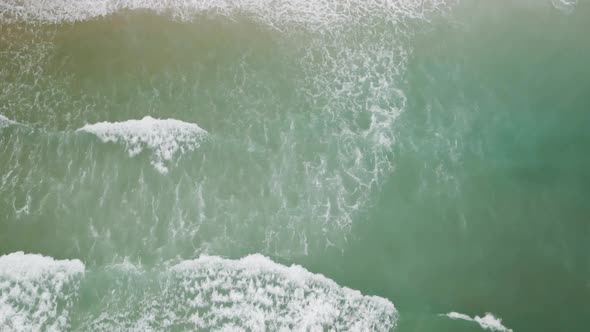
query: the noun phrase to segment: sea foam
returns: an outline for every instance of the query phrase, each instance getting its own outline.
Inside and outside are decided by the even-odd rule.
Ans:
[[[513,332],[513,330],[506,327],[502,324],[502,320],[496,317],[490,313],[486,313],[484,317],[476,316],[472,318],[468,315],[456,312],[451,312],[443,316],[446,316],[452,319],[458,319],[475,322],[481,326],[485,330],[495,331],[502,332]]]
[[[80,132],[85,132],[93,134],[99,138],[103,142],[111,142],[124,144],[128,153],[132,157],[138,154],[146,148],[152,151],[152,164],[160,173],[165,174],[169,171],[165,163],[171,161],[178,152],[183,153],[187,151],[193,151],[198,148],[207,134],[207,132],[196,124],[181,121],[173,119],[155,119],[149,116],[147,116],[140,120],[130,120],[122,122],[102,122],[94,124],[89,124],[77,130]]]
[[[294,265],[289,267],[278,264],[261,255],[257,254],[234,260],[211,256],[203,256],[194,260],[183,261],[161,273],[161,280],[158,285],[149,291],[133,289],[142,275],[135,273],[126,274],[131,279],[127,284],[120,281],[115,282],[117,299],[105,296],[103,306],[105,310],[97,317],[92,317],[81,329],[96,330],[119,330],[123,327],[128,330],[168,330],[173,329],[235,331],[319,331],[325,329],[337,331],[389,331],[396,326],[397,312],[391,301],[375,296],[363,296],[360,292],[338,285],[333,281],[319,274],[314,274],[299,266]]]
[[[77,290],[81,276],[84,272],[85,266],[78,260],[56,260],[52,258],[34,254],[25,254],[21,252],[0,256],[0,331],[60,331],[67,330],[69,323],[69,312],[77,295]]]
[[[15,122],[9,119],[1,114],[0,115],[0,129],[7,127],[13,124],[15,124]]]

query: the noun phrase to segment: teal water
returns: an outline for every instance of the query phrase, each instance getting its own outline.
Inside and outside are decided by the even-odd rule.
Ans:
[[[76,1],[72,0],[27,2],[0,0],[0,331],[322,330],[355,331],[587,331],[590,320],[590,206],[590,158],[588,154],[590,109],[590,7],[587,1],[544,0],[460,1],[301,1]]]

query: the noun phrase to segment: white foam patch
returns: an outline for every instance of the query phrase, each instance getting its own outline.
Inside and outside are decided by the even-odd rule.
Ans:
[[[570,13],[574,11],[575,7],[577,6],[578,0],[551,0],[552,5],[557,9],[561,11],[566,13]]]
[[[147,116],[140,120],[130,120],[122,122],[104,122],[86,125],[77,131],[95,134],[102,142],[111,142],[124,144],[128,153],[132,157],[140,153],[144,149],[148,149],[152,151],[152,165],[160,172],[164,174],[168,173],[168,168],[165,163],[171,161],[174,156],[178,153],[183,153],[187,151],[193,151],[198,148],[207,134],[207,132],[196,124],[181,121],[173,119],[155,119],[149,116]]]
[[[0,129],[7,127],[11,125],[15,124],[15,122],[9,119],[1,114],[0,115]]]
[[[123,285],[119,291],[128,292],[117,296],[117,301],[123,298],[129,302],[103,305],[107,309],[85,324],[81,329],[106,331],[115,330],[171,330],[175,329],[213,331],[319,331],[324,330],[343,331],[390,331],[396,326],[397,312],[393,304],[385,299],[372,296],[363,296],[360,292],[341,286],[319,274],[314,274],[297,265],[289,267],[278,264],[263,256],[256,254],[237,260],[232,260],[209,256],[203,256],[195,260],[184,261],[170,268],[163,276],[165,281],[160,282],[156,294],[146,296],[145,285],[141,286],[144,291],[127,290],[137,284],[135,280]],[[106,296],[107,301],[114,300]],[[129,309],[142,311],[133,312]]]
[[[443,316],[446,316],[452,319],[459,319],[473,322],[477,323],[485,330],[495,331],[502,332],[513,332],[513,330],[506,327],[502,324],[502,320],[496,317],[490,313],[486,313],[484,317],[476,316],[473,318],[467,315],[460,313],[455,312],[451,312]]]
[[[194,298],[203,300],[200,304],[210,307],[208,312],[195,318],[196,328],[207,329],[238,324],[245,328],[256,330],[280,330],[285,329],[314,330],[326,327],[336,330],[359,330],[388,331],[394,326],[397,313],[393,304],[383,298],[362,296],[360,292],[339,286],[334,282],[321,275],[313,274],[298,265],[288,267],[278,264],[261,255],[252,255],[236,261],[207,256],[191,261],[186,261],[174,266],[171,270],[193,294]]]
[[[69,311],[73,304],[80,278],[84,271],[84,265],[78,260],[57,260],[39,255],[16,252],[0,257],[0,331],[62,331],[67,329],[69,325]]]

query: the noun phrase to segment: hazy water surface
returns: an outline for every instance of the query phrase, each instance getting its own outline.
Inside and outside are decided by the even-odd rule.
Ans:
[[[101,0],[20,1],[0,0],[0,331],[320,330],[357,331],[585,331],[590,323],[590,158],[587,147],[590,142],[590,5],[587,1],[561,0],[444,1],[270,0],[209,1]]]

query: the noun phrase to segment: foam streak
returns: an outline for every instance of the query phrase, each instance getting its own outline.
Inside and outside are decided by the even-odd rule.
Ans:
[[[513,332],[513,330],[506,327],[501,323],[502,321],[501,319],[496,317],[490,313],[486,313],[484,317],[476,316],[473,318],[467,315],[461,313],[453,312],[443,315],[455,320],[458,319],[474,322],[480,325],[482,329],[486,330],[502,332]]]

